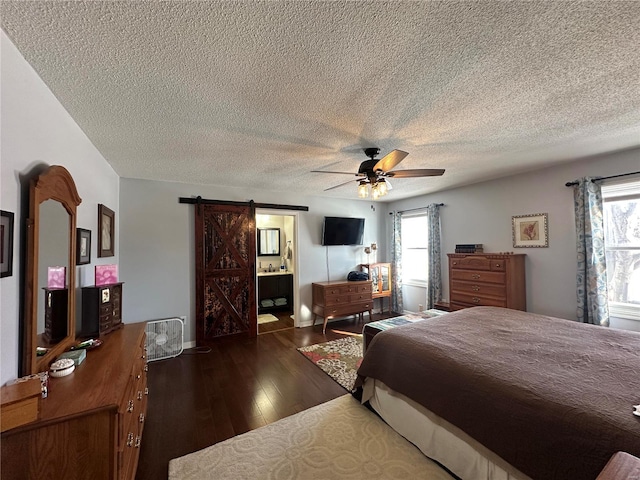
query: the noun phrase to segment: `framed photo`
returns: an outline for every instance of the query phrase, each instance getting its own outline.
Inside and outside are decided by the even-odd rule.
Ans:
[[[537,214],[512,216],[512,225],[513,247],[548,247],[548,222],[546,213],[541,213]]]
[[[101,290],[101,303],[108,303],[110,299],[110,290],[107,288]]]
[[[109,257],[115,255],[115,213],[107,207],[99,203],[98,208],[98,257]]]
[[[14,215],[14,213],[2,210],[0,218],[0,278],[5,277],[12,276],[13,258]]]
[[[76,257],[76,265],[80,265],[89,264],[91,261],[91,231],[86,229],[81,228],[77,228]]]

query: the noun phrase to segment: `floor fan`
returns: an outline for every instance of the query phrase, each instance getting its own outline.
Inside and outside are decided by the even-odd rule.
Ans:
[[[147,322],[146,329],[146,338],[147,360],[148,362],[170,358],[180,355],[183,350],[183,340],[184,322],[179,318],[171,318],[160,320]]]

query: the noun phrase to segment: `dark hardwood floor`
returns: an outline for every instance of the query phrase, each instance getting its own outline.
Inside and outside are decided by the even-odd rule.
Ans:
[[[294,321],[292,317],[293,312],[290,310],[286,310],[288,311],[278,312],[279,311],[272,312],[272,315],[279,319],[278,321],[260,324],[258,324],[258,334],[270,333],[288,328],[294,328]]]
[[[148,375],[149,399],[136,480],[155,480],[167,478],[169,460],[201,449],[213,444],[273,422],[347,393],[344,389],[297,351],[297,347],[309,345],[340,338],[351,333],[361,333],[364,323],[370,319],[365,314],[365,322],[358,322],[356,317],[328,323],[326,335],[322,335],[322,322],[313,327],[291,328],[261,335],[255,338],[237,338],[222,339],[214,345],[208,353],[197,353],[196,349],[187,350],[177,358],[149,363]],[[374,314],[371,321],[388,318],[390,314]]]

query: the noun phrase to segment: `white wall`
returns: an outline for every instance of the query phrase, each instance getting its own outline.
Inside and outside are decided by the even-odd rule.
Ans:
[[[93,284],[93,269],[96,263],[118,263],[118,243],[116,239],[116,256],[108,259],[96,259],[97,204],[102,202],[117,213],[119,209],[118,177],[32,68],[24,59],[4,33],[0,31],[1,62],[0,67],[0,101],[2,106],[0,116],[0,178],[1,182],[0,209],[15,212],[13,276],[0,279],[0,385],[18,375],[19,341],[19,312],[21,286],[24,281],[20,272],[20,264],[24,251],[21,241],[24,217],[28,214],[28,206],[21,204],[21,178],[38,165],[61,165],[68,169],[74,179],[82,202],[78,209],[77,226],[92,230],[92,264],[79,267],[77,277],[80,285]],[[116,237],[118,227],[116,214]]]
[[[444,297],[448,299],[448,261],[446,253],[454,252],[456,243],[482,243],[486,252],[510,252],[526,254],[527,311],[571,319],[576,319],[576,299],[575,282],[576,266],[575,229],[573,203],[573,189],[565,186],[566,182],[585,176],[607,176],[637,171],[640,164],[640,148],[573,162],[528,173],[396,202],[386,205],[387,211],[412,209],[436,202],[446,204],[441,208],[443,285]],[[548,213],[549,248],[514,248],[512,244],[511,220],[513,215]],[[424,296],[416,293],[416,289],[407,289],[408,302],[403,306],[408,310],[417,311],[419,302],[424,304]],[[612,319],[612,327],[640,330],[640,322]],[[389,217],[387,219],[387,231],[391,229]]]
[[[179,197],[200,197],[213,200],[246,201],[252,199],[258,203],[266,203],[309,206],[309,211],[299,213],[297,251],[299,268],[296,272],[300,287],[300,300],[295,306],[300,314],[299,320],[302,326],[311,324],[311,282],[346,279],[347,274],[367,259],[361,246],[338,246],[324,247],[320,244],[324,216],[345,216],[365,218],[364,245],[380,239],[376,238],[383,209],[372,210],[370,202],[355,200],[349,201],[266,191],[130,179],[122,178],[120,184],[120,203],[122,207],[120,217],[120,277],[125,282],[123,294],[123,319],[127,323],[186,315],[185,342],[195,341],[194,205],[178,204]],[[327,276],[327,255],[329,272]]]

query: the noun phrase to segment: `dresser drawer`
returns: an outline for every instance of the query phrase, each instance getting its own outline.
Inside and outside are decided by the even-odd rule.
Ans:
[[[488,258],[480,256],[468,256],[470,257],[457,258],[451,259],[450,263],[451,269],[461,269],[482,270],[491,271],[491,266],[490,261]]]
[[[352,304],[359,302],[367,302],[371,300],[372,298],[371,292],[365,292],[361,293],[355,294],[349,296],[349,302]]]
[[[499,284],[472,282],[454,281],[451,282],[452,292],[468,293],[474,295],[488,295],[502,298],[506,297],[506,286]]]
[[[506,298],[489,297],[478,295],[460,293],[455,291],[451,293],[451,303],[458,304],[462,304],[468,307],[471,306],[487,306],[506,307],[507,305]]]
[[[345,293],[346,294],[342,294],[328,295],[325,299],[325,304],[327,307],[346,304],[349,300],[349,295]]]
[[[348,305],[341,306],[336,308],[336,313],[333,315],[351,315],[367,311],[371,309],[371,302],[359,302],[357,303],[352,303]]]
[[[474,282],[484,282],[505,285],[505,273],[500,272],[459,270],[454,270],[452,269],[450,273],[450,280],[458,280]]]
[[[324,309],[323,316],[331,317],[353,315],[362,312],[368,311],[372,308],[371,306],[371,302],[358,302],[356,303],[344,304],[331,307],[327,307]]]

